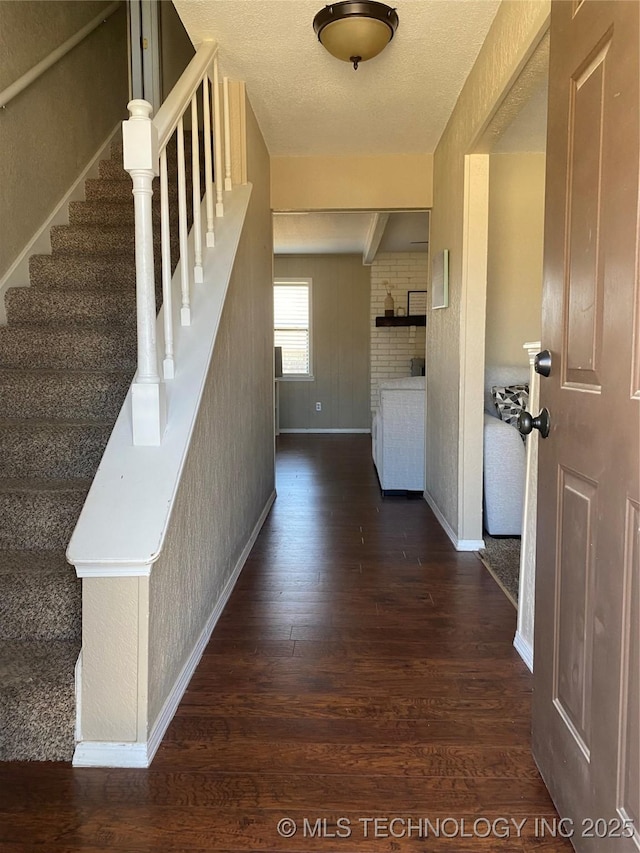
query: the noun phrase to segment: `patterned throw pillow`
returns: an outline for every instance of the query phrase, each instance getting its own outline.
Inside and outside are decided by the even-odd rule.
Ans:
[[[517,428],[518,417],[522,411],[526,409],[528,403],[529,393],[529,387],[527,383],[507,386],[492,386],[492,397],[499,416],[502,420]]]

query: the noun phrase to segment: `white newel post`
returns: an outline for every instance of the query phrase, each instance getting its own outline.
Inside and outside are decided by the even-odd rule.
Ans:
[[[166,422],[165,387],[159,376],[156,331],[156,312],[152,210],[153,180],[159,173],[158,134],[151,120],[152,105],[144,100],[133,100],[128,105],[130,119],[123,123],[123,142],[124,168],[131,175],[133,186],[135,226],[135,247],[138,367],[132,388],[133,445],[152,446],[160,445]]]
[[[520,562],[518,620],[514,645],[531,671],[533,671],[535,602],[537,511],[538,444],[539,440],[538,432],[534,431],[527,439],[526,448],[526,470]],[[528,352],[530,371],[528,410],[534,413],[539,411],[540,376],[534,370],[535,357],[541,348],[541,342],[526,342],[523,347]]]

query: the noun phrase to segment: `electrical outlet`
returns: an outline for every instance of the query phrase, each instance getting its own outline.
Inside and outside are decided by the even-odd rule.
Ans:
[[[322,403],[320,402],[316,402],[315,407],[316,412],[321,412],[322,410]]]

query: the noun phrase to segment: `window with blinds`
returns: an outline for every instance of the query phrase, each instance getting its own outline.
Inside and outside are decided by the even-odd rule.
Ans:
[[[283,377],[311,377],[311,279],[304,280],[279,280],[274,282],[274,345],[282,348],[282,369]]]

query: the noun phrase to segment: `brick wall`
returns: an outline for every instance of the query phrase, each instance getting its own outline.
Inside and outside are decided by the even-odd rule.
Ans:
[[[425,357],[425,327],[375,327],[375,316],[384,316],[384,304],[387,281],[395,302],[395,310],[401,305],[407,312],[407,294],[409,290],[427,290],[428,255],[424,253],[384,253],[378,255],[371,268],[371,408],[376,408],[379,402],[378,387],[379,380],[410,375],[410,362],[413,357]]]

